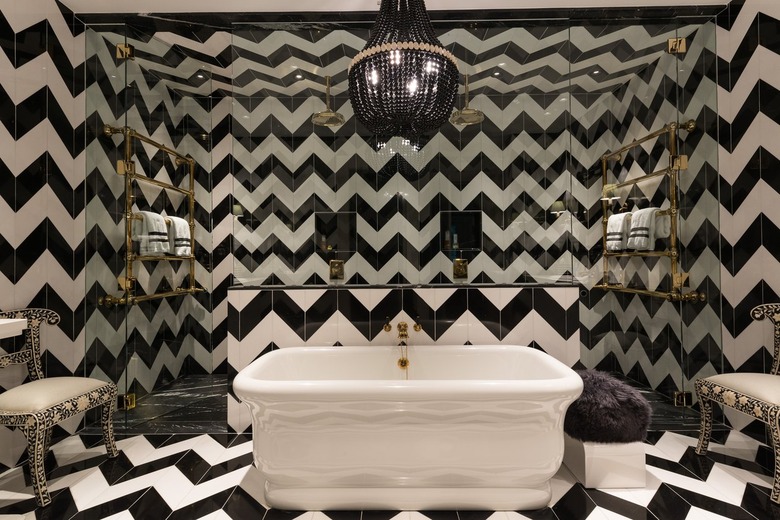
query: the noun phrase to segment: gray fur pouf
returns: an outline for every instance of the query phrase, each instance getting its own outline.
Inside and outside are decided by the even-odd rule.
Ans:
[[[637,389],[607,373],[596,370],[582,370],[577,372],[583,380],[583,391],[580,397],[571,404],[566,413],[563,430],[571,437],[586,442],[613,443],[627,443],[645,440],[651,417],[651,406]]]

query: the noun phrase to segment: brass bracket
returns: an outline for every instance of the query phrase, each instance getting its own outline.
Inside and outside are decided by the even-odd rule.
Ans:
[[[689,273],[676,273],[673,280],[673,287],[678,290],[689,285]]]
[[[457,258],[453,260],[453,279],[468,279],[468,259]]]
[[[670,38],[668,41],[667,52],[670,54],[683,54],[687,52],[687,42],[685,38]]]
[[[334,260],[329,260],[329,280],[344,280],[344,260]]]
[[[135,175],[136,171],[135,166],[135,161],[130,161],[118,160],[116,169],[119,175]]]
[[[121,60],[125,59],[129,59],[134,60],[135,56],[134,53],[134,48],[131,44],[118,43],[116,46],[116,58]]]
[[[136,408],[136,393],[129,393],[127,394],[119,394],[117,397],[117,409],[121,409],[128,410]]]
[[[133,288],[136,278],[130,278],[123,276],[118,278],[118,284],[121,290],[126,291],[130,290]]]
[[[688,155],[678,155],[672,157],[672,168],[677,171],[684,170],[688,169]]]
[[[692,393],[688,391],[675,391],[673,395],[674,403],[675,407],[686,407],[692,405]]]

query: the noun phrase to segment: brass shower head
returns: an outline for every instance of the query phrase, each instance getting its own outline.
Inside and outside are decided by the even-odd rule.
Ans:
[[[326,83],[326,98],[325,96],[326,110],[313,114],[311,119],[312,123],[318,126],[333,127],[343,125],[345,121],[344,116],[338,112],[334,112],[330,107],[330,83],[331,77],[326,75],[325,79]]]

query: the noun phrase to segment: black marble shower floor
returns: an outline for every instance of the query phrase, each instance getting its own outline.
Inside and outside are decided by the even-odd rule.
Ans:
[[[227,401],[228,383],[226,375],[191,375],[178,379],[139,399],[134,409],[117,411],[115,415],[115,430],[122,434],[197,434],[204,433],[215,434],[227,432]],[[616,374],[614,374],[640,390],[652,406],[651,433],[675,432],[686,434],[699,431],[699,414],[697,410],[687,407],[676,407],[670,398]],[[713,439],[719,440],[729,429],[726,425],[715,423]],[[99,425],[94,425],[85,429],[84,433],[99,433]]]
[[[170,434],[181,433],[227,433],[227,398],[228,384],[226,375],[190,375],[178,379],[137,400],[136,407],[130,410],[118,410],[115,415],[115,430],[120,433]]]

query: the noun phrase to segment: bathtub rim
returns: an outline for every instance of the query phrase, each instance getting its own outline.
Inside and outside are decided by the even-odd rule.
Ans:
[[[410,347],[409,357],[414,363],[414,350],[435,350],[443,354],[448,350],[476,352],[482,350],[504,351],[513,352],[517,349],[528,349],[522,354],[542,359],[558,376],[544,379],[346,379],[264,379],[256,377],[271,358],[291,354],[298,356],[311,352],[347,354],[351,351],[385,353],[391,352],[400,354],[399,346],[311,346],[287,347],[271,351],[256,359],[236,375],[233,382],[234,393],[243,402],[252,402],[262,396],[262,400],[306,397],[307,402],[337,398],[355,398],[357,392],[362,399],[379,399],[386,398],[416,400],[435,398],[453,398],[471,400],[516,398],[520,396],[535,396],[569,398],[579,396],[582,390],[582,379],[573,369],[545,352],[522,345],[416,345]]]

